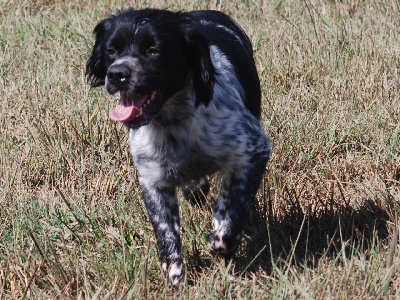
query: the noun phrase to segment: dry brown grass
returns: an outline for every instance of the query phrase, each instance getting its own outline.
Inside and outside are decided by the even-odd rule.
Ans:
[[[399,5],[397,1],[262,1],[114,1],[12,1],[0,3],[0,299],[37,298],[176,298],[323,299],[396,299],[400,297],[398,226],[400,195],[400,78]],[[263,89],[263,125],[273,144],[273,152],[258,199],[259,209],[247,226],[246,237],[236,259],[228,264],[212,258],[206,248],[204,235],[210,228],[212,197],[206,206],[194,208],[184,201],[181,206],[184,252],[188,270],[186,281],[178,293],[171,292],[161,276],[154,239],[137,186],[136,174],[127,152],[127,136],[124,128],[107,119],[106,113],[113,100],[102,90],[91,90],[84,79],[84,66],[93,42],[91,30],[100,19],[119,8],[128,6],[184,9],[213,8],[225,11],[241,23],[252,39]]]

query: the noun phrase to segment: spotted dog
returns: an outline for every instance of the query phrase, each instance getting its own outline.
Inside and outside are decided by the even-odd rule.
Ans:
[[[104,85],[110,94],[120,93],[119,105],[109,111],[109,118],[122,123],[129,129],[130,152],[137,170],[145,204],[156,236],[162,268],[172,284],[178,285],[184,278],[184,265],[181,250],[179,213],[176,188],[182,187],[185,196],[206,194],[209,188],[207,176],[216,172],[222,175],[221,192],[215,203],[212,216],[213,230],[208,236],[208,245],[212,253],[230,257],[238,247],[244,222],[249,208],[254,202],[270,153],[269,142],[260,125],[261,103],[260,85],[253,57],[252,46],[246,34],[236,22],[226,15],[217,11],[174,12],[154,9],[130,10],[119,12],[101,21],[94,29],[95,43],[86,67],[86,74],[93,87]]]

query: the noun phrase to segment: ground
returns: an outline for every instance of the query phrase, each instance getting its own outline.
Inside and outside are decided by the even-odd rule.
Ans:
[[[136,298],[230,299],[235,298],[262,299],[400,299],[400,252],[398,240],[400,207],[400,79],[399,4],[395,1],[327,1],[310,0],[298,1],[135,1],[133,6],[189,10],[202,8],[219,9],[232,16],[246,29],[253,44],[263,92],[262,124],[274,147],[257,199],[258,205],[246,227],[246,233],[236,258],[227,262],[212,257],[208,252],[205,237],[211,229],[212,204],[218,192],[218,177],[211,178],[216,185],[205,205],[195,206],[181,200],[183,249],[187,267],[185,282],[177,292],[170,289],[162,275],[153,233],[138,188],[136,173],[128,154],[126,129],[107,118],[108,110],[118,101],[103,90],[89,88],[84,75],[86,62],[93,44],[92,30],[97,22],[119,8],[126,8],[128,1],[18,1],[12,0],[0,3],[0,299],[84,298],[103,299]]]

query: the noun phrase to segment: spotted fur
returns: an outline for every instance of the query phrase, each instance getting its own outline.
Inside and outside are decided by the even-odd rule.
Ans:
[[[184,278],[184,265],[181,250],[179,213],[177,195],[177,188],[181,187],[186,198],[198,198],[200,194],[206,197],[209,187],[206,177],[216,172],[222,173],[222,186],[220,194],[214,205],[212,216],[213,230],[208,237],[208,245],[211,252],[229,257],[234,254],[239,244],[244,221],[249,208],[253,203],[263,175],[270,151],[269,142],[260,125],[261,103],[260,86],[252,54],[251,42],[239,25],[226,15],[215,11],[197,11],[186,13],[147,9],[143,10],[129,10],[103,20],[95,27],[96,41],[92,54],[87,63],[87,74],[94,87],[105,84],[110,94],[119,91],[128,95],[137,95],[156,93],[162,95],[156,100],[149,96],[150,109],[143,104],[144,113],[124,123],[129,129],[129,150],[139,174],[139,181],[148,213],[156,236],[163,272],[167,274],[171,283],[177,286]]]

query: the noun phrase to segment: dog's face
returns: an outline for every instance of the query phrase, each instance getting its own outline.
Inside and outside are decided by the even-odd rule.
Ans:
[[[188,76],[192,76],[193,88],[197,103],[207,103],[211,100],[214,69],[211,62],[207,40],[198,33],[189,15],[158,10],[131,10],[101,21],[94,29],[96,40],[91,56],[87,63],[86,73],[92,82],[92,86],[99,86],[105,84],[107,91],[111,94],[120,92],[120,101],[115,109],[110,110],[110,117],[114,120],[125,123],[128,127],[136,127],[147,124],[154,116],[160,112],[164,103],[183,88],[188,81]]]

